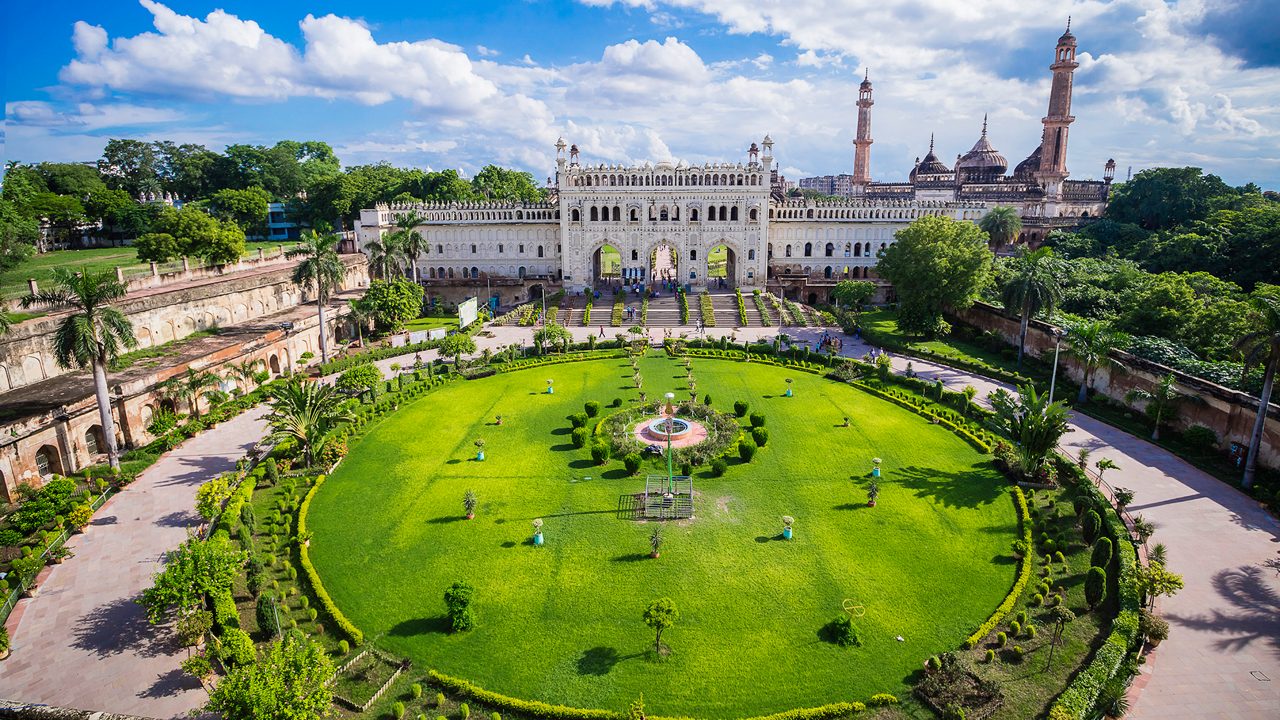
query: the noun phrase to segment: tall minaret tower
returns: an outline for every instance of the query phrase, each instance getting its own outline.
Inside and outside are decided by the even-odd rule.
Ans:
[[[1054,62],[1050,67],[1053,74],[1051,94],[1047,114],[1043,119],[1043,134],[1041,148],[1040,166],[1036,176],[1050,198],[1061,197],[1062,182],[1068,175],[1066,161],[1069,127],[1074,120],[1071,111],[1073,72],[1079,66],[1075,60],[1076,50],[1076,39],[1070,31],[1070,19],[1068,19],[1067,29],[1057,42]]]
[[[872,96],[872,85],[869,80],[869,70],[867,70],[859,89],[857,134],[854,142],[855,148],[853,177],[852,181],[855,195],[865,194],[866,186],[871,182],[869,170],[870,147],[873,142],[871,135],[871,108],[874,103]]]

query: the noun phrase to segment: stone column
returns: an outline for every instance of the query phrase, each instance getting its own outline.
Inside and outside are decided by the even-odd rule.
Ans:
[[[159,276],[159,271],[158,264],[154,261],[150,261],[150,268],[151,274],[154,278]]]
[[[189,275],[190,269],[189,258],[186,256],[182,256],[182,263],[183,271],[184,275]]]
[[[259,263],[265,261],[265,249],[259,246],[258,251],[258,259]]]
[[[28,278],[27,283],[28,281],[29,294],[34,295],[38,293],[38,285],[36,279],[32,278]]]
[[[125,282],[123,267],[116,266],[115,271],[116,277],[118,282],[123,283]]]

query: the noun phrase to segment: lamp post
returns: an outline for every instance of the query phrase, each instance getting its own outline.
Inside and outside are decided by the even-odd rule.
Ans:
[[[1065,337],[1066,332],[1060,328],[1054,327],[1053,334],[1055,341],[1055,347],[1054,362],[1051,377],[1051,383],[1049,393],[1049,402],[1053,403],[1056,383],[1056,375],[1058,368],[1058,363],[1061,340]]]
[[[668,464],[668,484],[667,495],[674,495],[673,462],[671,448],[671,433],[674,415],[674,409],[673,402],[675,395],[673,392],[667,392],[665,396],[668,406],[671,410],[668,414],[666,425],[666,453]]]

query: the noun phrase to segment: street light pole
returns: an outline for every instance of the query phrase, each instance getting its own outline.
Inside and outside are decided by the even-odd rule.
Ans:
[[[1056,383],[1056,376],[1058,368],[1059,353],[1061,340],[1065,336],[1065,332],[1059,328],[1054,328],[1053,333],[1055,340],[1055,347],[1054,362],[1051,377],[1051,383],[1049,391],[1049,402],[1053,403]]]

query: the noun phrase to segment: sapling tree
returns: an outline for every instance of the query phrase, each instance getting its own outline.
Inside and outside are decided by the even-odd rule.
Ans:
[[[679,612],[673,600],[665,597],[650,603],[643,613],[643,620],[647,626],[655,631],[655,654],[661,656],[662,650],[661,636],[665,630],[673,626],[680,618]]]
[[[478,501],[476,494],[473,490],[469,489],[464,493],[463,503],[466,513],[467,519],[473,519],[475,515],[475,511]]]

